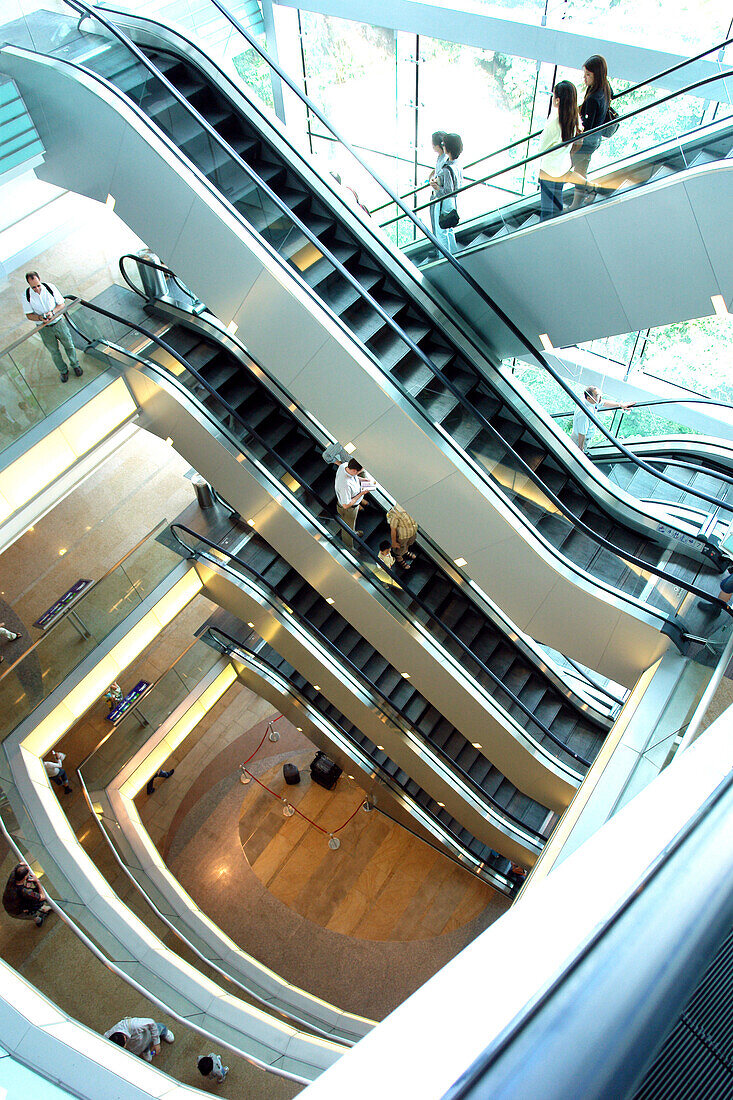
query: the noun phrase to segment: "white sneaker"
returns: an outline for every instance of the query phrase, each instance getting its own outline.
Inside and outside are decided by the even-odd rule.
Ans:
[[[170,1044],[174,1043],[175,1037],[173,1032],[169,1028],[166,1033],[163,1037],[164,1041]]]
[[[143,1059],[149,1062],[153,1062],[153,1054],[152,1050],[147,1050],[142,1054]]]

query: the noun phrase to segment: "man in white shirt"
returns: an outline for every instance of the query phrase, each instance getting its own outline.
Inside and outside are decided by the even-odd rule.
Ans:
[[[106,1032],[104,1036],[113,1042],[149,1062],[159,1054],[161,1039],[169,1044],[174,1042],[174,1034],[166,1025],[156,1022],[150,1018],[125,1017]]]
[[[83,371],[79,363],[70,328],[64,316],[58,316],[66,303],[55,285],[42,282],[38,272],[32,271],[25,276],[28,286],[23,296],[23,309],[26,317],[36,323],[42,341],[49,353],[59,373],[62,384],[68,381],[70,365],[78,378],[83,375]],[[61,347],[65,350],[69,364],[62,358]]]
[[[337,500],[337,510],[338,514],[351,530],[360,536],[364,533],[356,530],[356,521],[360,505],[364,497],[373,488],[375,483],[364,481],[364,469],[356,459],[352,458],[338,466],[335,477],[335,489]],[[341,534],[343,541],[349,549],[353,549],[353,539],[342,529]]]
[[[601,392],[597,387],[588,386],[583,393],[583,405],[578,405],[573,416],[572,440],[584,454],[587,446],[595,431],[595,426],[587,415],[588,409],[596,413],[601,409],[610,409],[621,408],[627,411],[631,408],[633,404],[603,400]]]

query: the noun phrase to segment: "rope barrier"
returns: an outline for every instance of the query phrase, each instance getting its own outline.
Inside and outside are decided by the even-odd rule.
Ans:
[[[346,827],[366,804],[363,800],[342,824],[335,829],[331,830],[326,829],[311,818],[297,807],[291,804],[288,799],[274,791],[257,777],[246,767],[258,753],[268,735],[275,732],[274,723],[284,716],[281,714],[269,722],[261,740],[250,756],[240,766],[241,774],[247,776],[284,805],[284,810],[293,811],[286,816],[298,815],[324,835],[329,837],[329,846],[335,849],[341,845],[335,835]]]

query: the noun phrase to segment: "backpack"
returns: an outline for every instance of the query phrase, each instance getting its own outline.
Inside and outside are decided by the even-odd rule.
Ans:
[[[601,137],[607,139],[613,137],[619,129],[620,123],[619,116],[613,107],[609,104],[604,122],[607,124],[612,122],[612,125],[607,125],[605,129],[601,132]]]
[[[42,282],[42,287],[44,287],[53,298],[54,296],[53,292],[50,286],[46,282]],[[30,303],[31,286],[26,289],[26,298],[28,303]]]
[[[457,209],[455,196],[449,195],[441,201],[438,221],[441,229],[449,229],[453,228],[459,224],[460,218]],[[457,184],[455,175],[450,165],[445,163],[443,170],[447,169],[450,173],[454,193],[457,188]]]

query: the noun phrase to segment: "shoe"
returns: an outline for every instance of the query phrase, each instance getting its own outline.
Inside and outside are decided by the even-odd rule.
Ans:
[[[167,771],[161,771],[161,777],[165,779],[172,777],[175,771],[174,768]]]
[[[35,917],[34,922],[37,927],[41,927],[43,924],[47,913],[42,911]]]
[[[81,377],[83,374],[83,369],[80,367],[74,367],[74,373],[76,377]]]
[[[16,632],[10,632],[12,635],[11,639],[8,640],[16,640],[20,638],[20,634]]]
[[[152,1050],[146,1050],[142,1055],[143,1059],[148,1062],[152,1062],[154,1056]]]
[[[162,1037],[164,1041],[170,1044],[174,1042],[175,1038],[174,1034],[169,1028],[165,1034],[166,1035]]]
[[[696,605],[708,613],[717,616],[721,610],[720,601],[714,598],[708,599],[699,598],[696,602]]]
[[[71,794],[73,789],[72,789],[71,785],[67,785],[64,789],[65,794]]]
[[[69,380],[69,373],[67,370],[66,374],[62,374],[61,377],[61,381],[64,382],[68,382]]]
[[[217,1084],[221,1084],[225,1079],[229,1072],[229,1068],[230,1067],[226,1066],[222,1068],[222,1076],[217,1079]]]

